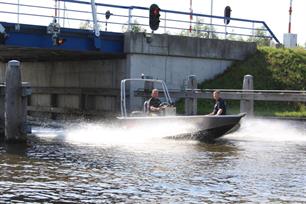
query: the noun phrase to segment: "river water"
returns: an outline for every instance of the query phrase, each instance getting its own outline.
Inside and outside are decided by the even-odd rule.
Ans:
[[[107,126],[102,123],[89,123],[83,122],[65,125],[56,128],[46,127],[34,127],[28,145],[0,145],[0,203],[17,203],[21,202],[36,203],[238,203],[306,203],[306,122],[272,120],[264,119],[249,119],[243,121],[239,131],[225,137],[212,144],[201,143],[194,141],[164,139],[162,133],[178,128],[174,126],[157,129],[129,131]]]

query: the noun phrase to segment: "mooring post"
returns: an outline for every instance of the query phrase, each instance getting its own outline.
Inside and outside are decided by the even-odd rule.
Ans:
[[[253,116],[254,114],[254,100],[241,100],[240,103],[240,112],[246,112],[248,116]],[[244,77],[243,84],[243,90],[253,90],[253,76],[249,75],[245,75]]]
[[[197,89],[197,80],[195,75],[189,75],[188,77],[187,84],[186,89],[187,87],[187,93],[191,94],[191,97],[186,97],[185,100],[185,115],[196,115],[197,113],[197,100],[196,96],[194,92],[194,89]]]
[[[5,88],[4,83],[1,83],[0,86],[0,141],[4,140],[5,130],[5,120],[4,116],[5,112]]]
[[[6,80],[5,103],[5,140],[8,142],[18,143],[26,141],[26,137],[25,124],[26,123],[24,114],[22,96],[23,95],[22,90],[21,76],[20,65],[20,61],[13,60],[8,62],[6,70]]]
[[[149,81],[145,81],[144,86],[144,93],[149,95],[149,98],[154,87],[154,83]],[[153,79],[153,77],[151,76],[143,76],[144,79]]]

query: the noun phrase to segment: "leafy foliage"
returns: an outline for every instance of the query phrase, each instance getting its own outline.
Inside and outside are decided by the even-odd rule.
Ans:
[[[254,89],[261,90],[306,90],[306,51],[300,48],[294,49],[289,49],[283,48],[279,49],[268,47],[258,47],[257,52],[244,61],[235,63],[222,74],[218,75],[212,80],[206,81],[200,84],[200,88],[205,89],[241,89],[244,75],[249,74],[254,77]],[[255,101],[255,113],[261,115],[289,116],[306,117],[306,111],[305,104],[301,103],[275,102],[267,102]],[[209,106],[211,105],[211,101],[206,100],[204,101],[200,101],[198,106],[199,114],[204,114],[210,111]],[[239,101],[228,101],[230,108],[228,109],[234,112],[239,111]]]
[[[203,19],[197,17],[196,22],[194,26],[192,26],[192,27],[191,33],[189,29],[188,29],[181,31],[180,35],[183,36],[195,37],[208,38],[211,36],[211,38],[216,39],[218,39],[218,37],[214,32],[216,31],[214,27],[209,25],[205,24]]]
[[[93,25],[91,24],[89,20],[88,21],[82,22],[80,23],[79,27],[80,29],[89,30],[93,30]]]
[[[218,75],[215,79],[204,82],[199,86],[202,88],[224,88],[241,89],[244,75],[249,74],[254,77],[254,89],[271,89],[302,90],[306,90],[306,51],[301,49],[284,49],[286,48],[279,49],[268,47],[259,47],[256,53],[243,62],[236,62],[222,74]]]
[[[140,25],[136,19],[135,19],[131,25],[131,32],[146,32],[146,29],[145,29]],[[122,28],[123,32],[127,32],[128,31],[128,27],[127,26],[123,26]]]

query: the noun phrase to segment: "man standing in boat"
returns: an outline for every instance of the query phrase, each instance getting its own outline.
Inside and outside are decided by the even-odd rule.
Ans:
[[[161,102],[159,98],[159,94],[158,89],[153,89],[151,95],[151,97],[149,101],[149,112],[152,113],[157,113],[157,114],[164,109],[164,106],[161,106]]]
[[[213,93],[213,98],[215,99],[215,103],[213,112],[208,115],[226,115],[226,107],[225,102],[220,96],[220,92],[219,90],[215,90]]]

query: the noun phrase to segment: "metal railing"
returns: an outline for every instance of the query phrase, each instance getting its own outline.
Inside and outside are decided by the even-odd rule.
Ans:
[[[174,35],[182,35],[194,37],[215,38],[222,39],[256,41],[260,39],[269,41],[273,39],[276,43],[280,43],[277,38],[265,22],[261,21],[236,18],[230,18],[230,24],[226,25],[224,23],[225,18],[222,16],[213,16],[204,14],[176,11],[161,9],[160,27],[155,33],[162,33]],[[58,6],[54,6],[54,0],[35,1],[35,5],[29,5],[27,0],[15,0],[8,2],[0,0],[0,19],[3,21],[19,24],[48,25],[55,17],[61,27],[72,28],[79,28],[93,30],[95,26],[93,24],[91,1],[69,0],[58,0]],[[97,20],[100,30],[119,32],[131,31],[146,32],[150,32],[149,23],[149,8],[136,6],[124,6],[99,3],[95,3],[97,10]],[[108,20],[105,16],[108,10],[112,14]],[[190,20],[190,15],[192,15],[194,20]],[[209,22],[212,18],[212,23]]]

